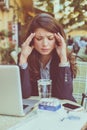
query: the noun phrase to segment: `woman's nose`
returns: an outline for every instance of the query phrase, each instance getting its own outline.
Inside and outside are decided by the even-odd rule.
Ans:
[[[48,45],[48,41],[47,38],[44,38],[43,40],[43,44],[44,46]]]

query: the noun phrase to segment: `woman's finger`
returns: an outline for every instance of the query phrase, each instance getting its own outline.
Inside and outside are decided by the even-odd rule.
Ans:
[[[58,43],[58,45],[61,45],[61,39],[60,35],[55,33],[55,37]]]
[[[29,46],[35,35],[35,33],[31,33],[24,43],[23,42],[22,46]]]
[[[65,44],[65,40],[64,39],[59,32],[58,34],[55,33],[56,40],[58,41],[58,45],[60,46],[64,44]]]

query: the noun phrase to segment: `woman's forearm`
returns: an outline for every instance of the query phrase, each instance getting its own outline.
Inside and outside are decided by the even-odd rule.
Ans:
[[[31,86],[29,72],[28,67],[25,69],[20,69],[21,81],[22,90],[22,94],[23,98],[27,98],[31,96]]]

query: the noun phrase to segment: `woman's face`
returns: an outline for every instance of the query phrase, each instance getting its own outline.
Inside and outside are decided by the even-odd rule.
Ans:
[[[38,28],[38,30],[37,28],[35,32],[34,43],[34,47],[41,55],[45,56],[51,54],[52,50],[55,48],[55,44],[56,40],[53,33],[49,32],[42,28]]]

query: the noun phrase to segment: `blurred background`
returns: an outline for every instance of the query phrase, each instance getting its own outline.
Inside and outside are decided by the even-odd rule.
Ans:
[[[80,60],[87,61],[86,54],[87,56],[87,0],[0,0],[0,64],[13,64],[17,63],[17,56],[20,50],[20,47],[24,40],[25,40],[25,36],[27,32],[27,28],[29,25],[29,23],[34,16],[39,13],[44,12],[50,13],[52,15],[61,23],[64,28],[65,32],[67,36],[67,44],[70,51],[73,49],[76,54],[78,53],[78,55],[82,58],[79,58]],[[80,48],[78,49],[76,51],[76,48]]]

